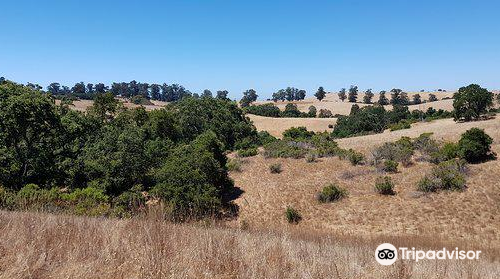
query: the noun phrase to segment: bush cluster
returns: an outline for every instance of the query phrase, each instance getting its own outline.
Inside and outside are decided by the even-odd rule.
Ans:
[[[393,195],[395,194],[394,189],[394,184],[392,180],[389,176],[385,176],[383,177],[378,177],[376,180],[375,185],[375,189],[377,193],[384,195]]]
[[[467,169],[465,161],[457,159],[453,159],[448,161],[442,162],[435,166],[432,171],[430,175],[425,176],[422,180],[419,181],[417,189],[424,192],[434,192],[442,190],[448,190],[461,191],[466,188],[466,181],[465,176]]]
[[[320,192],[316,194],[316,198],[319,202],[324,203],[333,202],[341,199],[347,197],[348,193],[347,190],[344,189],[340,187],[335,184],[330,184],[326,186]]]
[[[120,208],[123,214],[135,207],[136,201],[142,199],[135,187],[139,185],[154,198],[158,198],[172,209],[175,216],[188,215],[193,217],[220,212],[228,203],[222,198],[234,188],[228,176],[226,150],[244,149],[248,154],[258,145],[276,140],[267,133],[258,133],[254,127],[237,104],[226,99],[206,98],[183,98],[160,109],[149,112],[143,108],[131,109],[122,108],[111,93],[96,93],[93,107],[85,113],[69,110],[67,104],[56,105],[50,95],[6,80],[0,86],[0,180],[4,188],[1,206],[23,206],[35,208],[43,204],[50,204],[52,209],[54,203],[47,200],[57,196],[57,203],[75,209],[75,213],[96,215]],[[66,194],[57,194],[62,189],[68,189]],[[61,188],[52,188],[56,184]]]
[[[288,223],[295,224],[299,223],[302,219],[302,217],[300,213],[297,210],[290,206],[288,206],[285,211],[285,217],[288,222]]]

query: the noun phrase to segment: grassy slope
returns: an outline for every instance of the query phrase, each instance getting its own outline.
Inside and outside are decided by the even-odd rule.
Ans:
[[[336,278],[499,278],[500,266],[493,258],[500,256],[499,250],[483,250],[484,257],[477,261],[421,261],[417,264],[405,260],[388,267],[382,267],[375,262],[374,255],[375,246],[382,241],[389,241],[398,246],[404,243],[425,248],[442,248],[444,244],[434,239],[413,238],[409,239],[398,238],[362,240],[351,237],[330,237],[296,229],[277,232],[251,232],[218,227],[204,228],[192,225],[174,225],[147,219],[115,220],[29,213],[0,212],[0,278],[162,278]],[[447,243],[448,248],[453,250],[453,243]],[[478,247],[466,247],[473,250]]]

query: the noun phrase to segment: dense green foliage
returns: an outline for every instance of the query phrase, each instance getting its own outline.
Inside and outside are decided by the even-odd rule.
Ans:
[[[433,169],[431,174],[427,175],[418,183],[417,188],[419,191],[428,192],[434,192],[442,190],[448,190],[461,191],[466,188],[466,181],[465,174],[467,170],[465,162],[457,159],[455,159],[439,163]]]
[[[459,157],[471,163],[478,162],[488,159],[491,155],[491,145],[493,141],[491,137],[482,130],[478,128],[473,128],[463,133],[458,143],[457,149],[457,153]]]
[[[392,177],[386,176],[382,177],[378,177],[376,180],[375,185],[375,191],[380,194],[383,195],[393,195],[395,194],[394,189],[394,184],[391,178]]]
[[[283,132],[283,139],[290,140],[302,141],[307,140],[312,138],[312,137],[315,133],[306,129],[306,127],[293,127],[288,129]]]
[[[194,216],[217,213],[227,202],[223,197],[232,191],[233,185],[227,174],[227,161],[224,151],[239,148],[248,148],[276,140],[267,133],[258,133],[235,103],[223,98],[185,98],[162,109],[147,112],[144,108],[128,110],[120,107],[111,93],[96,93],[93,107],[86,113],[69,110],[65,104],[57,106],[51,96],[29,87],[6,81],[0,87],[0,185],[6,188],[1,192],[22,197],[25,206],[31,203],[32,197],[57,196],[54,203],[63,208],[70,207],[83,214],[88,212],[108,214],[118,208],[122,213],[138,207],[133,204],[143,203],[138,188],[160,199],[170,208],[173,218],[188,214]],[[98,200],[94,205],[99,209],[95,212],[89,208],[92,203],[91,199]]]
[[[476,84],[472,84],[465,87],[461,87],[453,96],[453,106],[455,110],[455,120],[459,120],[470,121],[474,119],[478,119],[487,112],[487,109],[493,105],[493,93],[489,92],[487,89],[483,88]]]
[[[319,202],[324,203],[333,202],[341,199],[347,197],[348,193],[347,190],[344,189],[340,187],[335,184],[330,184],[326,186],[318,193],[317,192],[316,198]]]
[[[302,220],[302,216],[301,215],[297,210],[290,206],[288,206],[285,211],[285,217],[288,222],[288,223],[295,224],[296,224]]]

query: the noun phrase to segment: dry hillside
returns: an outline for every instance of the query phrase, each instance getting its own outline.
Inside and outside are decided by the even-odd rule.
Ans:
[[[351,166],[349,162],[334,158],[323,158],[315,163],[308,163],[303,159],[265,159],[262,155],[243,159],[242,171],[232,173],[235,184],[245,192],[237,201],[240,208],[239,220],[257,227],[285,226],[284,211],[287,205],[292,205],[302,213],[304,220],[297,226],[332,233],[371,236],[375,235],[434,236],[461,241],[468,241],[500,248],[500,184],[498,177],[500,170],[500,159],[470,166],[471,171],[467,181],[468,189],[464,192],[447,192],[424,195],[415,191],[418,180],[431,170],[431,163],[417,162],[408,168],[400,167],[400,172],[390,175],[394,180],[397,193],[395,196],[380,196],[374,192],[374,181],[379,174],[370,166]],[[442,140],[457,140],[462,132],[472,127],[484,128],[495,140],[492,148],[496,153],[500,153],[500,119],[493,119],[486,121],[463,123],[455,123],[450,119],[418,124],[411,129],[339,140],[340,147],[353,148],[369,155],[370,150],[385,142],[398,140],[401,136],[415,137],[424,132],[434,132],[435,138]],[[327,184],[334,181],[349,191],[349,198],[330,204],[319,204],[314,198],[314,194]],[[283,172],[276,174],[269,173],[269,165],[276,162],[282,163]]]
[[[453,249],[455,243],[417,237],[405,238],[364,239],[317,234],[312,231],[285,227],[278,232],[260,231],[245,231],[214,226],[175,225],[148,219],[119,220],[29,213],[0,212],[0,279],[20,278],[99,278],[103,279],[132,278],[292,278],[300,279],[343,278],[443,278],[455,279],[462,278],[475,279],[500,278],[499,250],[460,244],[465,249],[481,249],[486,256],[477,261],[465,261],[449,260],[412,262],[408,261],[398,261],[393,266],[383,267],[374,260],[373,253],[378,242],[389,241],[396,245],[409,245],[430,249],[440,249],[444,246]]]

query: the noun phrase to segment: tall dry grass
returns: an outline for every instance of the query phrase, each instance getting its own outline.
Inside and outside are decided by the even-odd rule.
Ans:
[[[383,239],[364,240],[348,237],[338,237],[309,233],[305,231],[284,230],[279,232],[252,232],[214,226],[184,225],[172,224],[150,218],[120,220],[31,213],[8,212],[2,211],[0,215],[0,278],[212,278],[500,278],[499,250],[483,251],[484,257],[477,261],[422,261],[417,264],[406,261],[398,261],[394,266],[384,267],[374,261],[374,249]],[[443,246],[435,240],[410,238],[384,239],[398,245],[405,243],[417,246]]]

